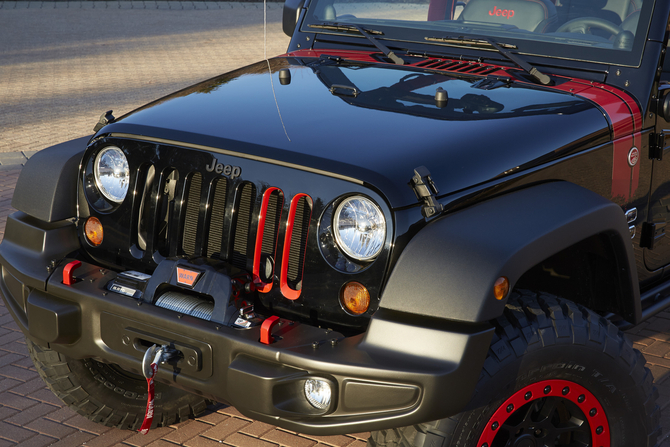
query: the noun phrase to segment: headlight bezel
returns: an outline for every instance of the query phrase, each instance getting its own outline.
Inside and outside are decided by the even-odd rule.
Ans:
[[[124,201],[128,194],[130,183],[130,175],[131,173],[129,163],[127,157],[123,151],[116,146],[111,145],[103,148],[92,157],[92,162],[93,174],[95,185],[101,196],[113,206],[118,206]],[[122,157],[122,168],[125,172],[125,189],[122,196],[113,194],[115,193],[109,189],[109,185],[105,185],[100,172],[101,168],[101,162],[104,156],[111,152]]]
[[[347,257],[359,263],[370,263],[376,259],[382,252],[386,242],[388,227],[387,219],[381,207],[373,200],[369,197],[361,194],[356,194],[344,197],[339,200],[334,208],[332,216],[332,231],[335,243],[340,251]],[[347,243],[340,234],[339,226],[342,213],[344,207],[357,200],[367,203],[380,219],[378,226],[381,230],[381,236],[377,237],[378,243],[374,252],[362,255],[355,252]]]

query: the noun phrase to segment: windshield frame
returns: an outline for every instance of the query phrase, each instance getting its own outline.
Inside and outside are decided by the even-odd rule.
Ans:
[[[357,33],[349,32],[344,30],[320,29],[308,26],[326,23],[337,23],[345,26],[355,24],[365,29],[378,30],[382,34],[374,34],[375,39],[386,42],[395,48],[408,48],[408,42],[415,52],[417,44],[454,52],[464,48],[496,54],[496,50],[471,43],[447,43],[426,40],[430,38],[442,38],[488,39],[513,47],[514,54],[544,58],[543,65],[564,67],[564,61],[590,63],[626,67],[637,67],[641,65],[654,11],[657,5],[657,0],[647,0],[643,3],[633,45],[630,50],[626,50],[562,43],[575,41],[568,36],[556,36],[551,33],[543,34],[509,29],[505,27],[480,22],[436,21],[409,21],[382,19],[365,19],[353,20],[349,18],[329,21],[316,18],[314,12],[325,5],[332,4],[334,0],[310,0],[305,6],[305,14],[300,26],[300,31],[310,34],[364,38]]]

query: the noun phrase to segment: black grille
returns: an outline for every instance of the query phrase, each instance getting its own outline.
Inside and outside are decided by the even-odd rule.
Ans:
[[[162,258],[185,256],[205,256],[217,258],[250,273],[263,284],[261,291],[266,293],[273,289],[272,273],[278,265],[284,267],[282,292],[293,300],[300,294],[306,247],[312,208],[311,198],[303,193],[286,198],[282,189],[259,182],[237,182],[234,188],[230,179],[201,172],[184,172],[174,168],[148,164],[141,168],[136,187],[138,194],[133,203],[131,255],[137,259],[158,263]],[[293,227],[289,239],[283,232],[290,218]],[[289,244],[278,253],[278,238]],[[287,203],[295,210],[286,214]]]
[[[435,59],[429,59],[429,60],[418,62],[415,66],[423,68],[428,68],[433,69],[475,74],[482,75],[486,75],[499,70],[495,66],[477,63],[465,62],[449,60]]]

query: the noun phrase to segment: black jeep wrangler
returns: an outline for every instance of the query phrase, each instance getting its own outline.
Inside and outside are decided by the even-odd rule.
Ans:
[[[104,113],[91,136],[42,150],[27,163],[18,182],[0,251],[2,298],[25,335],[36,368],[56,395],[80,414],[105,425],[134,430],[170,424],[202,412],[210,401],[227,402],[249,417],[302,433],[331,434],[372,431],[369,445],[498,447],[581,446],[654,446],[661,431],[657,393],[643,358],[620,331],[670,306],[670,237],[663,237],[670,214],[670,162],[664,132],[670,130],[670,58],[665,58],[670,1],[652,0],[286,0],[282,27],[292,38],[287,53],[220,76],[165,97],[120,118]]]

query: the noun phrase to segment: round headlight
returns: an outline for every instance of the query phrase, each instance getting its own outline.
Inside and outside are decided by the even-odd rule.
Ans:
[[[350,257],[360,261],[371,260],[379,254],[383,247],[386,235],[386,224],[384,216],[380,208],[371,200],[361,196],[354,196],[341,201],[335,212],[333,225],[336,242],[341,250]]]
[[[94,165],[94,171],[96,183],[101,193],[109,200],[116,203],[121,203],[124,199],[128,191],[130,170],[127,159],[123,152],[119,148],[111,146],[104,149],[97,155]]]

